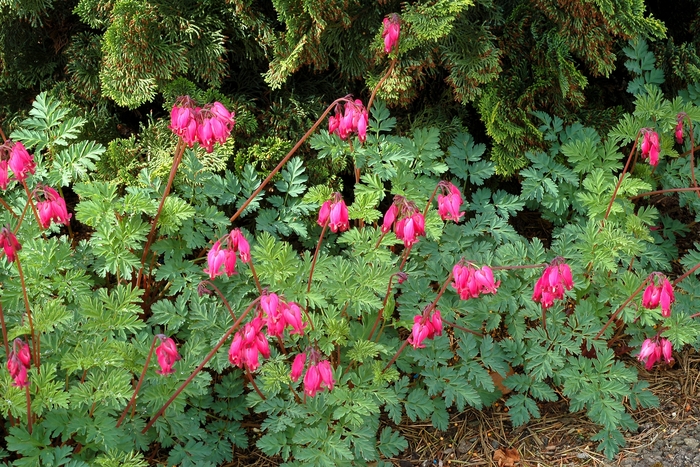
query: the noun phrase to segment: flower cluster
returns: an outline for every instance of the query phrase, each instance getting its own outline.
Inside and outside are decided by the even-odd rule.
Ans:
[[[668,318],[671,313],[671,305],[675,300],[673,287],[666,276],[660,273],[655,272],[650,275],[648,279],[650,283],[645,290],[642,299],[642,305],[648,309],[656,309],[660,304],[662,311],[662,316]]]
[[[161,340],[160,344],[156,349],[157,360],[161,370],[157,370],[157,374],[166,375],[174,373],[173,365],[177,361],[181,359],[181,357],[178,352],[177,347],[173,339],[162,334],[156,336]]]
[[[414,316],[414,323],[411,334],[408,341],[415,348],[423,348],[426,346],[422,343],[426,339],[433,339],[434,335],[441,336],[443,327],[440,310],[434,310],[430,316],[425,316],[421,314]]]
[[[398,14],[392,14],[384,18],[383,23],[383,29],[382,36],[384,40],[385,50],[386,53],[390,53],[393,48],[398,46],[400,31],[400,20]]]
[[[390,207],[385,214],[381,228],[382,233],[387,233],[393,226],[396,237],[404,242],[404,246],[408,248],[417,242],[419,236],[425,236],[425,220],[423,215],[417,208],[415,203],[407,201],[404,197],[398,195],[394,197],[394,202]],[[398,221],[395,220],[399,217]]]
[[[654,167],[658,165],[659,160],[660,148],[659,136],[657,132],[649,129],[645,129],[643,135],[643,140],[641,145],[642,155],[643,158],[649,158],[649,164]]]
[[[216,241],[210,250],[207,256],[207,266],[204,270],[212,280],[223,273],[230,277],[232,275],[237,273],[235,269],[237,253],[243,263],[249,263],[251,259],[250,254],[250,248],[249,244],[239,229],[234,229],[221,240]],[[222,249],[222,240],[226,243],[226,247]]]
[[[477,269],[470,264],[465,266],[458,263],[453,268],[453,276],[454,280],[452,286],[457,292],[462,300],[467,300],[471,298],[476,298],[481,294],[495,294],[501,282],[494,282],[494,277],[491,268],[487,266]]]
[[[36,169],[36,165],[34,161],[33,156],[29,154],[24,145],[20,142],[13,142],[8,139],[0,148],[0,188],[6,190],[10,180],[8,168],[12,170],[15,179],[19,181],[23,181],[27,178],[28,174],[34,174]]]
[[[249,322],[239,331],[235,335],[229,351],[229,361],[234,365],[242,369],[246,368],[250,371],[255,371],[260,366],[259,359],[259,354],[262,354],[263,358],[270,358],[270,348],[266,337],[261,330],[264,324],[263,317],[259,314]]]
[[[643,342],[640,353],[637,357],[639,361],[644,362],[646,370],[649,371],[657,361],[663,361],[668,364],[672,364],[674,360],[672,357],[672,345],[670,341],[664,338],[658,338],[654,339],[647,339]]]
[[[174,133],[181,137],[190,148],[196,142],[205,148],[207,152],[211,153],[215,142],[222,144],[227,140],[235,123],[235,112],[230,112],[219,102],[208,104],[201,108],[188,96],[183,96],[177,100],[171,111],[171,123],[169,127]]]
[[[265,315],[264,320],[267,327],[267,336],[282,337],[285,328],[289,327],[292,329],[291,334],[303,335],[303,331],[306,326],[303,322],[299,305],[293,302],[285,302],[279,298],[277,294],[273,293],[266,293],[261,298],[260,305]]]
[[[29,347],[22,339],[16,338],[13,342],[13,347],[8,357],[7,366],[9,372],[14,381],[13,385],[17,387],[26,387],[29,385],[27,372],[31,364],[31,355]]]
[[[543,309],[547,309],[551,307],[555,300],[559,300],[564,297],[565,289],[570,291],[573,287],[573,281],[571,271],[569,266],[562,257],[557,257],[552,262],[544,271],[542,275],[536,283],[532,297],[533,301],[541,303]]]
[[[465,213],[459,211],[463,201],[460,190],[453,184],[449,182],[439,182],[438,187],[442,189],[444,194],[438,194],[438,213],[443,220],[451,220],[458,222]]]
[[[320,209],[317,223],[321,226],[325,226],[327,222],[332,232],[336,233],[348,230],[349,226],[348,210],[346,205],[342,199],[340,193],[335,193],[333,201],[329,200],[324,202]]]
[[[309,351],[309,357],[310,363],[303,380],[305,394],[312,398],[325,387],[330,391],[334,388],[335,383],[332,366],[328,360],[320,360],[321,354],[314,349]],[[306,364],[307,356],[306,351],[295,357],[290,375],[292,381],[297,382],[303,373]]]
[[[14,262],[16,258],[17,251],[21,250],[21,246],[16,237],[10,228],[7,226],[0,229],[0,245],[3,249],[5,254],[10,262]]]
[[[359,140],[364,143],[366,139],[366,132],[368,125],[368,112],[361,100],[357,99],[353,101],[349,100],[345,103],[343,111],[341,111],[341,104],[336,105],[335,115],[329,117],[329,134],[336,133],[342,140],[346,140],[352,133],[357,133]]]
[[[58,224],[67,224],[72,216],[67,211],[67,207],[65,201],[55,189],[45,186],[37,190],[37,194],[41,191],[44,199],[37,202],[37,209],[39,216],[41,227],[45,229],[49,227],[52,221]]]

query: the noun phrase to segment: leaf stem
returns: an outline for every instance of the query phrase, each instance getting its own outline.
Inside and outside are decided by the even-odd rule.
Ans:
[[[393,277],[394,279],[395,274],[391,274],[388,284],[387,291],[383,300],[382,307],[379,312],[371,330],[366,340],[372,340],[372,337],[379,323],[382,319],[389,297],[392,291]]]
[[[700,194],[700,187],[694,186],[696,187],[679,188],[659,190],[654,191],[646,192],[640,194],[629,198],[630,200],[634,200],[648,196],[659,194],[675,192],[681,192],[696,191]]]
[[[628,157],[622,173],[617,183],[605,213],[604,220],[607,220],[618,191],[620,187],[628,168],[630,163],[633,159],[632,155],[635,155],[634,159],[636,159],[636,150],[639,138],[641,134],[641,129],[637,134],[634,144]]]
[[[158,336],[154,336],[150,349],[145,362],[143,368],[142,372],[130,400],[124,409],[116,425],[117,429],[120,426],[125,417],[128,412],[130,407],[135,404],[135,400],[142,384],[148,369],[152,356]]]
[[[673,285],[674,287],[683,280],[687,278],[688,277],[699,268],[700,268],[700,263],[696,265],[688,271],[673,281]]]

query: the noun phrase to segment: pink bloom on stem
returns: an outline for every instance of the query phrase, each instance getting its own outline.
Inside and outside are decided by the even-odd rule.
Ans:
[[[305,366],[306,360],[306,353],[299,353],[295,358],[292,365],[292,369],[290,375],[290,377],[293,382],[297,382],[303,372]]]
[[[305,394],[310,397],[314,397],[321,388],[321,375],[317,366],[318,365],[311,364],[307,370],[303,381]]]
[[[8,167],[9,169],[9,164],[8,160],[0,160],[0,188],[6,191],[9,183],[9,174]]]
[[[319,362],[317,366],[320,376],[321,380],[321,384],[326,387],[329,391],[333,390],[335,382],[333,374],[332,368],[328,360],[324,360]]]
[[[659,361],[663,361],[668,364],[673,364],[672,351],[672,344],[666,338],[657,338],[653,339],[646,339],[642,344],[639,355],[637,356],[638,360],[645,363],[645,367],[647,371],[651,370],[654,364]]]
[[[207,263],[208,267],[203,271],[209,275],[210,279],[213,279],[222,274],[221,268],[225,263],[227,258],[225,250],[221,250],[221,241],[216,241],[210,250],[207,255]]]
[[[438,212],[443,220],[451,220],[458,222],[464,216],[465,212],[460,212],[459,210],[463,201],[461,193],[457,187],[453,184],[448,182],[446,187],[449,193],[445,195],[441,194],[438,195]]]
[[[35,174],[36,165],[32,156],[28,152],[21,142],[16,142],[12,147],[9,162],[9,166],[12,170],[16,179],[22,181],[26,179],[28,173]]]
[[[270,355],[269,345],[265,336],[262,332],[262,328],[265,322],[259,313],[254,319],[244,325],[244,327],[235,334],[229,352],[229,361],[234,365],[240,368],[245,368],[252,372],[256,370],[260,367],[259,354],[268,359]]]
[[[425,347],[423,342],[429,335],[431,330],[428,324],[423,322],[424,320],[423,316],[421,314],[414,316],[414,324],[412,328],[411,336],[409,337],[408,342],[416,349]]]
[[[250,246],[242,232],[238,229],[235,229],[230,232],[229,237],[229,244],[233,250],[233,251],[238,253],[242,262],[247,263],[251,262],[250,250]]]
[[[571,290],[573,287],[573,281],[571,271],[569,265],[565,263],[563,258],[558,257],[545,269],[541,277],[536,282],[532,298],[536,302],[540,303],[543,309],[547,309],[553,306],[555,300],[561,300],[564,296],[565,290]]]
[[[45,200],[37,203],[37,209],[39,216],[41,227],[45,229],[49,227],[52,221],[58,224],[67,224],[72,216],[72,215],[67,212],[67,207],[64,200],[57,191],[50,187],[43,187],[43,192]]]
[[[384,18],[383,23],[383,29],[382,36],[384,40],[385,50],[386,53],[390,53],[393,48],[398,46],[398,42],[400,33],[400,22],[398,14],[392,14]]]
[[[211,105],[210,111],[216,116],[216,118],[228,129],[229,133],[235,124],[235,112],[229,112],[220,102],[216,101]]]
[[[649,158],[650,165],[654,167],[658,165],[660,150],[660,146],[658,133],[654,131],[648,129],[644,131],[643,140],[641,145],[642,153],[642,158]]]
[[[366,132],[368,125],[368,112],[360,99],[353,101],[347,101],[343,108],[339,105],[336,107],[334,116],[329,117],[329,134],[337,134],[342,140],[346,140],[352,133],[357,133],[361,142],[366,141]]]
[[[381,228],[381,232],[385,234],[390,231],[398,213],[398,207],[396,204],[392,204],[387,211],[383,219],[383,223]]]
[[[333,203],[330,208],[330,221],[329,225],[332,232],[336,233],[348,230],[349,227],[348,210],[346,205],[342,199]]]
[[[14,262],[16,258],[17,251],[21,250],[21,246],[16,237],[12,231],[9,227],[3,227],[0,231],[0,247],[2,247],[5,254],[10,262]]]
[[[683,143],[684,124],[683,126],[683,116],[679,115],[677,123],[675,130],[675,137],[676,141],[679,145]]]
[[[323,203],[320,209],[318,218],[317,222],[319,226],[325,226],[327,222],[328,222],[330,218],[331,206],[331,201],[329,200]]]
[[[495,282],[492,270],[486,265],[479,269],[470,266],[464,266],[458,263],[453,268],[453,275],[454,281],[452,285],[460,296],[461,300],[467,300],[471,298],[476,298],[481,294],[495,294],[500,285],[500,281]]]
[[[14,381],[12,386],[19,387],[26,387],[29,385],[27,371],[30,367],[31,363],[31,353],[28,344],[24,342],[21,338],[16,338],[13,342],[12,349],[8,357],[7,367],[10,374]]]
[[[302,320],[301,310],[297,303],[292,302],[283,304],[281,308],[282,315],[286,324],[292,328],[291,334],[295,334],[302,335],[303,331],[306,326]]]
[[[665,275],[654,272],[649,277],[649,284],[643,293],[642,304],[646,309],[656,309],[660,304],[662,311],[662,316],[666,318],[670,317],[671,311],[671,305],[675,300],[673,286]]]
[[[173,339],[169,337],[165,337],[164,335],[157,335],[161,341],[160,344],[156,349],[157,360],[161,369],[157,371],[158,374],[165,375],[172,374],[174,371],[173,366],[175,362],[181,359],[177,349],[177,347]]]
[[[441,336],[442,335],[443,325],[441,317],[441,313],[439,310],[435,310],[432,315],[430,321],[431,324],[433,328],[435,335]]]

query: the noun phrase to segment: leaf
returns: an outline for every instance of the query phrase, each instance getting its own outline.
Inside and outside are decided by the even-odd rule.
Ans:
[[[407,440],[399,433],[388,427],[384,427],[380,433],[379,438],[379,451],[386,457],[394,457],[407,449],[408,445]]]

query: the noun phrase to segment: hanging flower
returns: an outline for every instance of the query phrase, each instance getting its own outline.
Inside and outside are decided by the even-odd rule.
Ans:
[[[9,166],[12,170],[15,178],[19,181],[23,181],[27,178],[27,174],[35,174],[36,166],[32,154],[31,156],[21,142],[17,142],[12,146],[9,161]]]
[[[492,270],[487,266],[477,269],[470,264],[466,266],[459,263],[453,267],[453,276],[454,280],[452,286],[457,292],[462,300],[467,300],[471,298],[476,298],[481,294],[495,294],[500,285],[500,281],[495,282]]]
[[[204,270],[211,280],[224,273],[229,277],[238,273],[235,270],[237,254],[243,263],[247,263],[251,262],[250,247],[245,237],[239,229],[234,229],[230,233],[214,243],[207,255],[207,266]],[[222,249],[222,241],[227,244]]]
[[[655,272],[649,276],[649,284],[643,293],[642,304],[646,309],[654,309],[661,306],[662,312],[662,316],[666,318],[670,317],[671,311],[671,305],[675,300],[673,287],[667,277],[661,273]]]
[[[643,129],[643,140],[641,145],[642,153],[642,157],[646,159],[648,156],[650,165],[654,167],[658,165],[659,160],[660,148],[659,136],[658,133],[650,129]]]
[[[645,363],[645,367],[647,371],[651,370],[654,364],[658,361],[662,361],[670,365],[674,362],[672,355],[672,346],[671,342],[664,338],[658,338],[658,336],[654,339],[646,339],[641,346],[640,353],[637,358],[640,361]]]
[[[383,23],[383,29],[382,36],[384,40],[385,50],[386,53],[390,53],[393,48],[398,46],[400,31],[400,20],[398,14],[393,13],[384,18]]]
[[[421,314],[414,316],[414,323],[411,334],[408,341],[414,348],[423,348],[426,346],[422,343],[426,339],[432,339],[435,335],[442,336],[442,322],[440,310],[434,310],[429,317],[425,316]]]
[[[542,275],[538,280],[535,286],[532,298],[534,302],[539,302],[544,310],[552,307],[555,300],[563,299],[565,290],[571,290],[573,286],[572,274],[569,266],[562,257],[557,257],[552,262],[544,271]]]
[[[235,112],[230,112],[219,102],[208,104],[203,107],[198,107],[195,101],[188,96],[182,96],[177,99],[171,111],[171,123],[169,127],[174,133],[181,137],[186,144],[191,148],[196,141],[209,153],[213,151],[214,143],[224,144],[229,137],[235,122]]]
[[[157,360],[161,370],[157,370],[157,374],[166,375],[174,373],[173,364],[181,359],[175,343],[173,339],[162,334],[157,335],[161,342],[156,349]]]
[[[45,229],[49,227],[52,221],[57,224],[67,224],[73,216],[67,212],[67,207],[64,199],[60,196],[58,192],[52,188],[47,186],[37,188],[37,193],[43,193],[43,201],[38,201],[36,206],[39,216],[41,227]]]
[[[459,210],[463,202],[460,190],[453,184],[449,182],[440,182],[439,186],[445,194],[438,194],[438,213],[443,220],[451,220],[458,222],[464,216],[465,212],[460,212]]]
[[[10,374],[14,381],[12,386],[19,387],[26,387],[29,385],[28,380],[28,370],[31,364],[31,353],[28,344],[24,342],[21,338],[16,338],[13,342],[12,350],[8,356],[7,367]]]
[[[5,254],[10,262],[14,262],[17,257],[17,251],[21,250],[21,246],[16,237],[8,225],[0,230],[0,246],[3,250]]]
[[[346,140],[351,134],[356,133],[361,142],[365,142],[366,138],[366,132],[368,125],[368,112],[361,100],[357,99],[353,101],[349,99],[342,108],[339,103],[336,107],[334,116],[329,117],[329,133],[338,135],[342,140]]]

